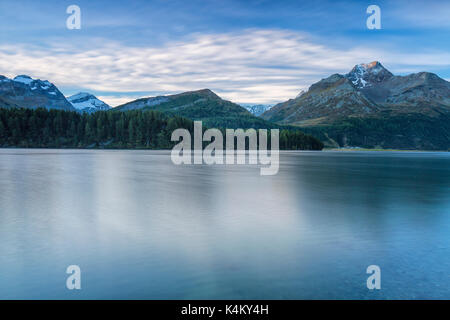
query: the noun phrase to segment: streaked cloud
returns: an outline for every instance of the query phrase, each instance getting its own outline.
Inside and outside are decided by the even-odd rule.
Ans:
[[[130,97],[137,98],[132,92],[147,92],[151,95],[176,93],[184,91],[210,88],[226,99],[243,103],[274,103],[295,97],[300,90],[306,88],[314,82],[333,73],[346,73],[357,63],[379,60],[392,72],[433,70],[450,67],[450,53],[435,51],[417,52],[413,53],[383,48],[378,44],[340,48],[331,47],[305,33],[284,30],[262,29],[249,29],[237,32],[213,34],[195,34],[185,37],[183,41],[173,41],[157,46],[136,47],[101,39],[92,39],[81,44],[58,42],[46,47],[40,47],[28,45],[0,45],[0,72],[10,77],[19,74],[27,74],[33,77],[50,80],[59,87],[68,88],[79,88],[84,91],[99,92],[99,98],[114,106],[127,101]]]

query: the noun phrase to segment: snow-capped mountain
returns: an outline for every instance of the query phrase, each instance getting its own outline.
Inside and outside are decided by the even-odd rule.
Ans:
[[[377,84],[390,78],[394,75],[383,67],[378,61],[376,61],[366,64],[364,63],[356,65],[345,77],[351,81],[356,87],[360,89]]]
[[[26,75],[20,75],[12,79],[0,75],[0,107],[5,107],[9,108],[13,107],[26,108],[38,108],[57,109],[69,111],[74,111],[74,109],[55,85],[46,80],[34,79]]]
[[[241,104],[241,106],[248,110],[251,113],[256,116],[260,116],[263,113],[270,109],[273,105],[258,104],[258,105],[245,104]]]
[[[81,92],[66,98],[78,112],[83,112],[92,113],[98,111],[106,111],[112,108],[110,106],[93,95],[85,92]]]
[[[450,83],[433,73],[421,72],[403,76],[394,75],[383,67],[378,61],[373,63],[357,65],[346,75],[334,74],[311,85],[306,93],[277,105],[260,116],[264,119],[281,124],[298,126],[319,138],[329,147],[349,147],[411,149],[434,150],[450,150]]]
[[[273,107],[262,115],[264,119],[285,124],[299,124],[325,122],[348,116],[369,116],[382,115],[388,111],[398,113],[413,112],[430,116],[436,116],[440,114],[450,112],[450,83],[434,74],[426,72],[421,72],[404,76],[396,76],[383,67],[379,62],[375,61],[367,64],[358,64],[346,75],[334,74],[311,85],[307,92]]]

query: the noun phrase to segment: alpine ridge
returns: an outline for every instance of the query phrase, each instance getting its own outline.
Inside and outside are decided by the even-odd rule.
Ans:
[[[270,128],[281,127],[278,125],[264,120],[255,116],[245,108],[239,105],[221,98],[215,93],[209,89],[201,89],[203,90],[191,91],[171,95],[151,97],[138,99],[114,108],[114,110],[122,111],[137,110],[154,110],[195,120],[201,120],[206,126],[213,127],[236,128]]]
[[[421,72],[403,76],[396,76],[389,71],[378,61],[354,66],[350,72],[344,75],[334,74],[311,85],[307,91],[293,99],[276,105],[261,115],[263,119],[285,125],[294,125],[319,136],[328,146],[339,147],[357,146],[362,147],[396,148],[444,150],[450,149],[450,129],[448,124],[450,117],[450,83],[433,73]]]
[[[110,106],[93,95],[89,93],[83,92],[70,96],[67,99],[77,111],[81,112],[92,113],[98,111],[106,111],[112,108]]]
[[[7,108],[27,108],[34,109],[38,108],[55,109],[69,111],[76,111],[73,107],[55,85],[46,80],[34,79],[26,75],[20,75],[12,79],[0,75],[0,107]]]

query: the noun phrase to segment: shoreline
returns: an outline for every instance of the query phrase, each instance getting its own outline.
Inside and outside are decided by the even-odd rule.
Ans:
[[[450,150],[431,150],[411,149],[388,149],[376,148],[372,149],[368,148],[325,148],[321,151],[325,151],[346,152],[356,152],[360,151],[367,152],[441,152],[439,153],[446,152],[450,152]]]
[[[322,150],[318,150],[300,149],[296,150],[286,149],[279,149],[280,152],[300,152],[304,151],[309,152],[313,151],[316,152],[420,152],[429,153],[433,152],[438,153],[445,153],[450,152],[450,150],[429,150],[407,149],[383,149],[379,148],[375,149],[363,148],[323,148]],[[0,146],[0,150],[16,150],[14,149],[31,150],[105,150],[128,151],[170,151],[173,149],[163,149],[141,148],[119,148],[109,147],[103,148],[99,147],[91,148],[79,147],[81,148],[73,147],[62,148],[54,147],[16,147],[12,146],[10,147],[6,147]],[[227,149],[223,149],[224,151]]]

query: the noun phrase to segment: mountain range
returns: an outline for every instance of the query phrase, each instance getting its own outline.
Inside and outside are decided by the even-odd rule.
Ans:
[[[395,76],[382,66],[378,61],[370,63],[357,65],[346,75],[334,74],[310,86],[309,90],[293,99],[276,105],[261,116],[265,119],[277,122],[298,125],[303,125],[332,122],[337,118],[354,115],[359,116],[369,115],[388,110],[401,113],[410,112],[416,112],[428,115],[437,115],[450,112],[450,83],[432,73],[424,72],[417,73],[406,76]]]
[[[113,109],[118,111],[141,110],[154,110],[195,120],[202,120],[205,125],[211,127],[234,128],[273,128],[281,126],[255,116],[245,108],[239,105],[221,98],[211,90],[207,89],[202,90],[186,92],[178,94],[144,98],[138,99],[119,106]]]
[[[25,75],[19,75],[12,80],[0,75],[0,107],[7,108],[24,108],[35,109],[40,108],[64,110],[90,114],[99,111],[106,111],[111,109],[117,111],[142,110],[152,110],[161,111],[170,115],[175,115],[197,120],[202,120],[205,125],[212,127],[243,128],[273,128],[281,126],[255,116],[245,108],[232,102],[222,99],[209,89],[186,92],[178,94],[145,98],[141,98],[113,108],[90,93],[81,92],[66,98],[53,84],[46,80],[33,79]]]
[[[223,99],[209,89],[205,89],[170,95],[141,98],[113,108],[89,93],[82,92],[67,98],[49,81],[36,79],[23,75],[10,79],[0,75],[0,107],[9,108],[42,108],[89,113],[100,111],[108,111],[153,110],[194,120],[202,120],[207,127],[238,128],[298,128],[319,138],[329,147],[352,147],[443,150],[450,150],[450,83],[433,73],[423,72],[397,77],[377,61],[369,63],[357,65],[346,74],[334,74],[311,85],[307,91],[303,91],[294,98],[274,106],[264,105],[240,105]]]
[[[41,108],[92,113],[92,112],[109,110],[111,107],[91,94],[82,92],[66,98],[53,83],[46,80],[34,79],[26,75],[19,75],[12,79],[0,75],[0,107],[7,108],[12,108],[16,107],[34,109]]]
[[[38,108],[56,109],[68,111],[76,111],[73,107],[55,85],[46,80],[34,79],[25,75],[20,75],[12,79],[0,75],[0,107],[12,108],[16,107],[33,109]]]
[[[334,74],[311,85],[307,91],[290,100],[276,105],[261,115],[263,119],[281,124],[297,126],[319,137],[326,145],[336,147],[353,147],[446,150],[450,148],[450,83],[434,74],[427,72],[416,73],[405,76],[395,76],[378,62],[356,65],[347,75]]]

